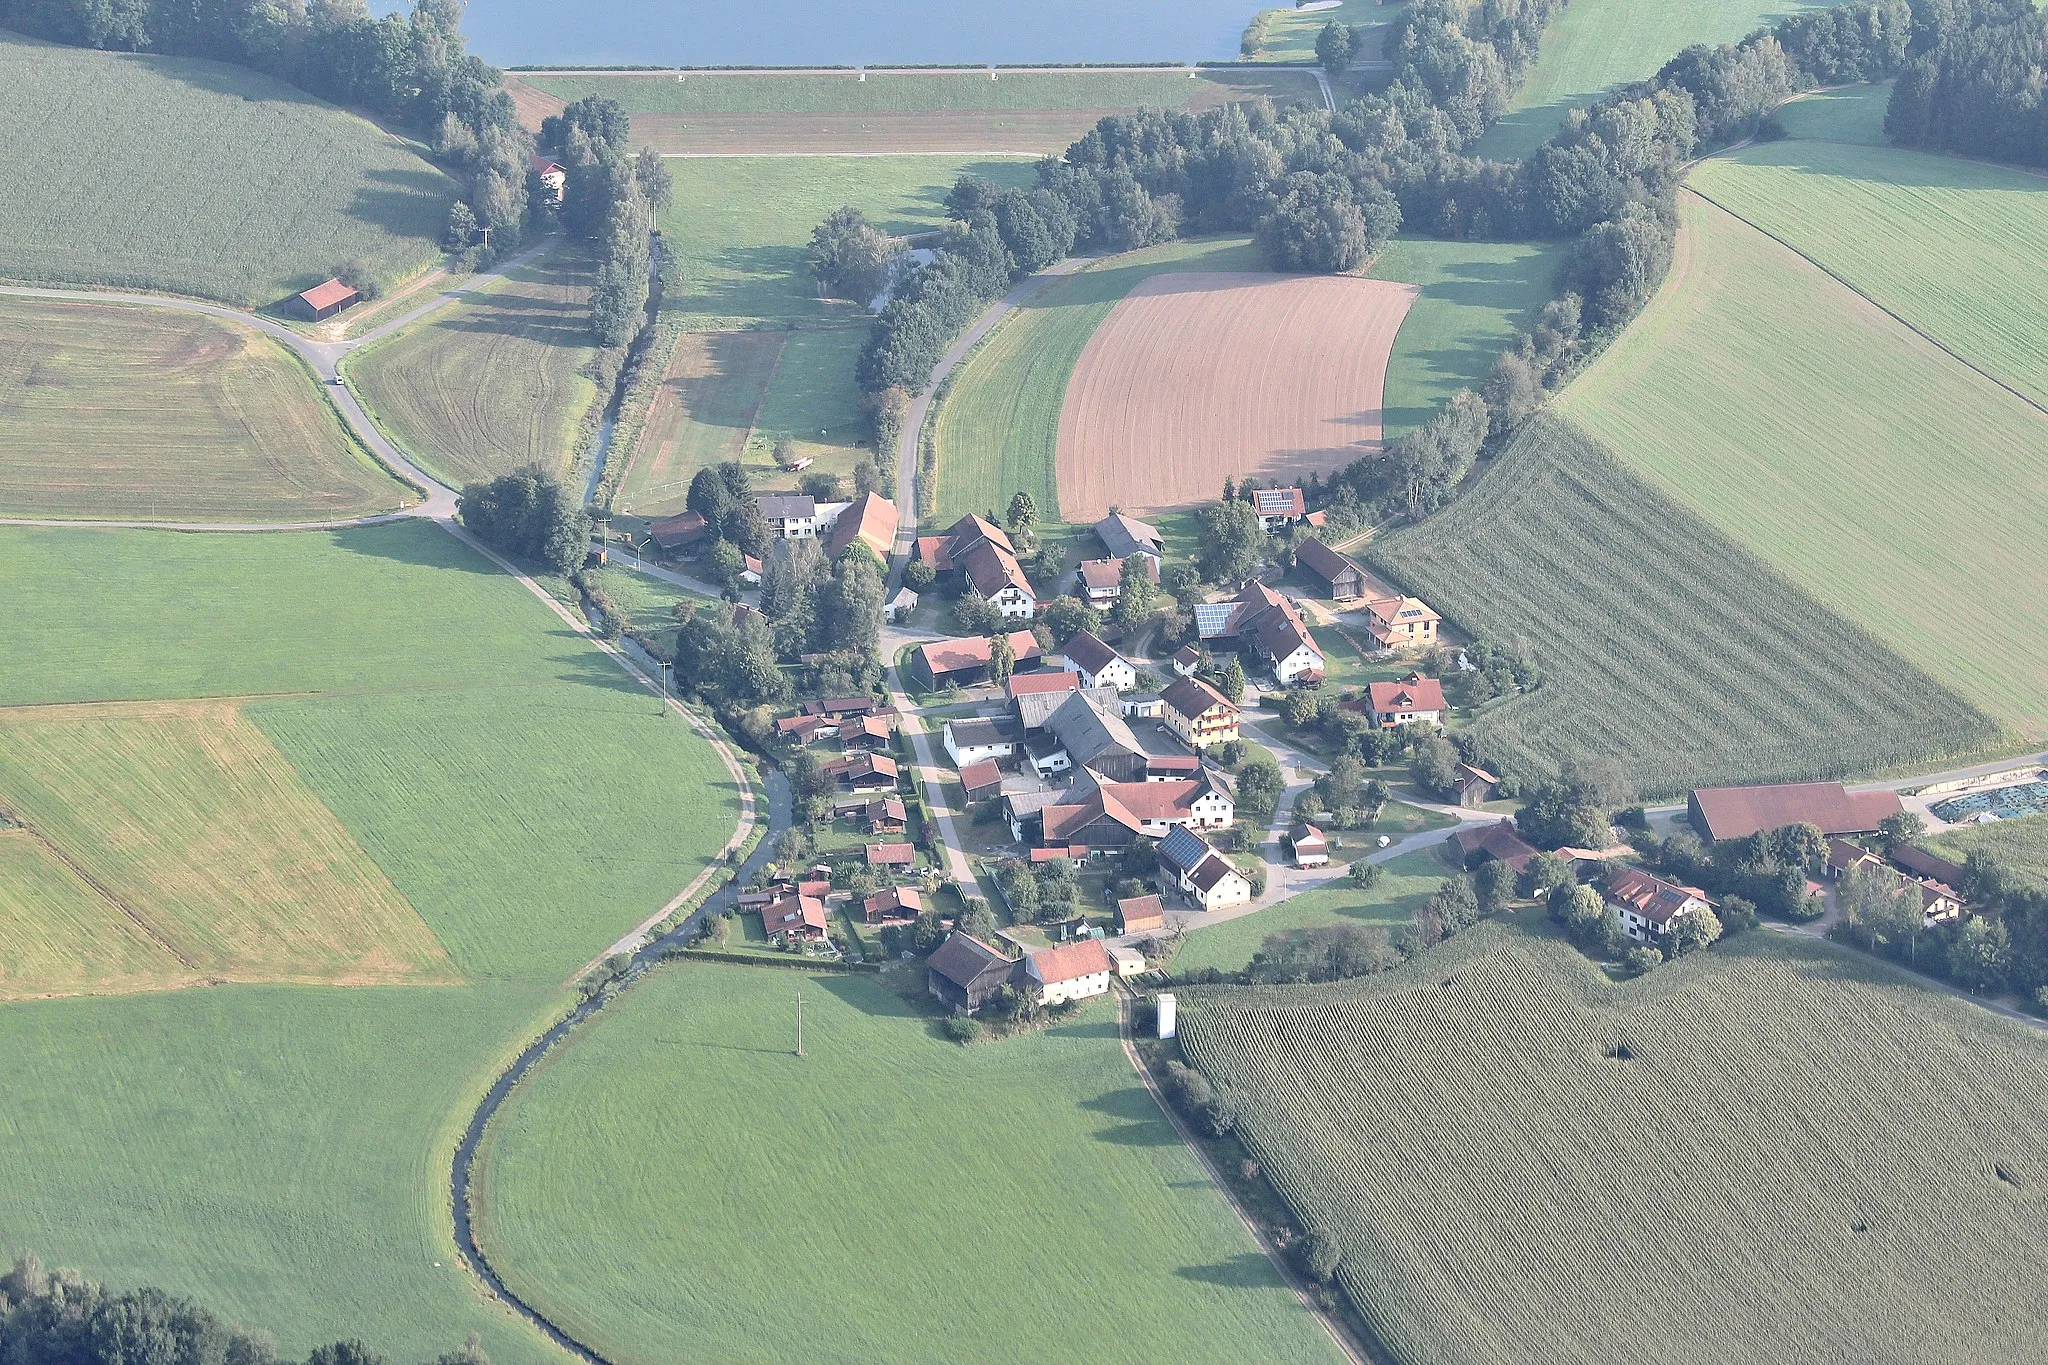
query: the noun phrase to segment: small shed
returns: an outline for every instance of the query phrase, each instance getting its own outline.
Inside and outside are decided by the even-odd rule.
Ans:
[[[359,301],[360,295],[358,290],[336,278],[332,278],[297,295],[295,301],[304,317],[317,321],[330,317]]]

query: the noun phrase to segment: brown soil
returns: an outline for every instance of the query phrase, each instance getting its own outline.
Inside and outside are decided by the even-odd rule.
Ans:
[[[1225,479],[1254,475],[1268,485],[1338,468],[1381,447],[1384,374],[1393,340],[1418,291],[1412,286],[1348,276],[1189,272],[1154,275],[1117,303],[1084,348],[1067,388],[1060,419],[1056,464],[1062,512],[1072,521],[1094,521],[1115,505],[1127,511],[1162,510],[1214,498]]]

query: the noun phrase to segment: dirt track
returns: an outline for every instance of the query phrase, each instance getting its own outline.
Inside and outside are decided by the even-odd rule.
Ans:
[[[1385,369],[1394,338],[1418,291],[1412,286],[1348,276],[1302,276],[1256,273],[1171,273],[1152,276],[1119,302],[1091,337],[1069,381],[1060,419],[1056,465],[1062,510],[1071,521],[1094,521],[1115,505],[1130,511],[1175,508],[1216,496],[1224,480],[1252,474],[1268,485],[1339,467],[1381,445]]]

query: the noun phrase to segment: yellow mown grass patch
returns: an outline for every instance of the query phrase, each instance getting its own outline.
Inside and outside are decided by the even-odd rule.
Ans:
[[[0,1000],[42,995],[158,989],[191,984],[197,976],[112,901],[93,887],[33,830],[0,828]]]

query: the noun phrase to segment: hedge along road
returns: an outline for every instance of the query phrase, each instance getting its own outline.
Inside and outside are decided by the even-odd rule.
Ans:
[[[354,435],[382,466],[426,495],[421,502],[387,512],[334,520],[290,523],[228,523],[12,518],[0,518],[0,525],[245,532],[339,529],[378,524],[410,517],[427,517],[446,522],[455,512],[456,492],[415,466],[385,437],[339,374],[340,361],[352,351],[372,344],[438,309],[492,283],[553,245],[545,240],[483,274],[479,274],[357,337],[341,342],[318,342],[273,319],[224,306],[171,296],[119,292],[0,286],[0,294],[46,300],[128,305],[203,314],[250,326],[285,344],[312,369]]]

